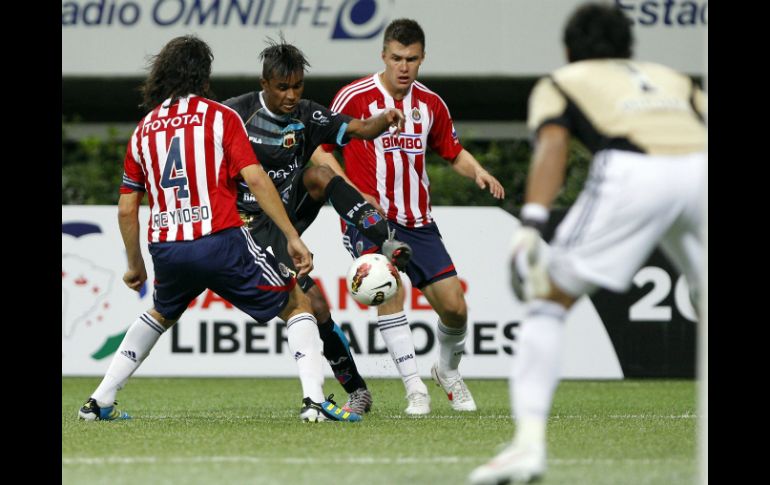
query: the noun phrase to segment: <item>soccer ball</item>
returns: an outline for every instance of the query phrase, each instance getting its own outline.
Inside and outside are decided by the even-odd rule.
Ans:
[[[376,306],[392,298],[397,292],[399,281],[397,270],[386,257],[380,254],[373,253],[363,255],[354,261],[347,273],[347,283],[348,289],[355,300],[360,303],[371,306]]]

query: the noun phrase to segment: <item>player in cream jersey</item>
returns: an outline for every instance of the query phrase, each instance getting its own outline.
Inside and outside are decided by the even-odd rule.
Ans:
[[[529,303],[517,337],[518,345],[513,360],[510,391],[516,428],[512,443],[494,458],[471,473],[470,482],[477,485],[532,481],[546,472],[546,424],[558,382],[566,315],[577,299],[601,286],[617,292],[628,290],[634,275],[658,244],[687,279],[695,298],[701,277],[703,206],[706,183],[706,97],[689,78],[659,64],[630,61],[632,38],[629,21],[618,7],[610,4],[588,4],[578,8],[566,25],[564,39],[570,64],[538,82],[530,96],[528,122],[536,140],[521,217],[522,226],[515,231],[512,243],[512,285],[519,300]],[[557,229],[547,259],[539,235],[548,220],[549,209],[564,180],[569,140],[574,135],[594,154],[589,176],[579,197]]]

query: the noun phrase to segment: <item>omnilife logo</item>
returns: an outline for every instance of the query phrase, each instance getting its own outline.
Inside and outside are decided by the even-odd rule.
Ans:
[[[256,30],[281,29],[288,32],[293,28],[327,30],[331,39],[340,40],[373,38],[381,33],[390,18],[393,0],[101,0],[81,1],[62,1],[62,28],[87,27],[132,27],[140,25],[146,26],[190,28],[211,26],[216,27],[242,27]]]

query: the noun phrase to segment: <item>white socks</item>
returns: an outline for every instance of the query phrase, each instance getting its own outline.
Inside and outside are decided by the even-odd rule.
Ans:
[[[304,397],[308,397],[316,403],[323,403],[326,399],[323,393],[323,385],[324,379],[323,372],[324,360],[322,356],[323,346],[319,333],[315,317],[308,313],[300,313],[291,318],[287,322],[288,345],[291,353],[298,366],[298,371]]]
[[[442,377],[453,378],[458,376],[458,368],[465,346],[465,339],[467,331],[467,325],[461,329],[446,327],[439,318],[437,335],[439,344],[439,364],[438,369]]]
[[[419,376],[416,361],[416,354],[412,334],[404,312],[402,311],[394,314],[378,316],[378,327],[405,386],[407,395],[417,392],[427,394],[427,388]]]
[[[165,330],[149,313],[145,312],[131,325],[115,354],[102,381],[92,396],[100,407],[113,406],[118,389],[123,387],[128,378],[132,375],[147,356],[159,338]]]
[[[510,386],[513,414],[517,427],[514,442],[522,444],[545,444],[545,429],[551,406],[553,396],[558,385],[564,334],[564,322],[567,311],[562,305],[548,300],[534,300],[531,304],[527,315],[522,322],[517,338],[518,346],[513,359]]]

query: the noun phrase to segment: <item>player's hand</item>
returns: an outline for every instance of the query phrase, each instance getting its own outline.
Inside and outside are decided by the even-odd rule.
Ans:
[[[365,201],[369,203],[376,209],[379,214],[385,218],[386,218],[386,215],[383,208],[380,205],[375,197],[369,194],[367,194],[361,193],[361,194]]]
[[[385,117],[388,123],[390,135],[394,136],[398,136],[402,131],[404,127],[405,117],[401,110],[394,108],[388,108],[382,112],[381,116]]]
[[[305,245],[303,241],[298,237],[287,240],[287,245],[288,253],[292,258],[294,265],[298,272],[297,277],[302,277],[310,273],[313,268],[313,258],[312,254]]]
[[[526,302],[536,298],[541,298],[550,293],[550,281],[547,273],[546,262],[543,250],[545,243],[541,241],[540,232],[533,227],[523,225],[515,230],[511,242],[510,277],[511,285],[516,296],[521,302]]]
[[[138,292],[144,283],[147,279],[146,268],[142,265],[142,266],[136,269],[130,269],[125,272],[123,278],[124,283],[131,289]]]
[[[491,194],[497,199],[503,199],[505,194],[502,184],[493,176],[485,170],[481,170],[476,174],[475,181],[479,188],[483,190],[488,186]]]

